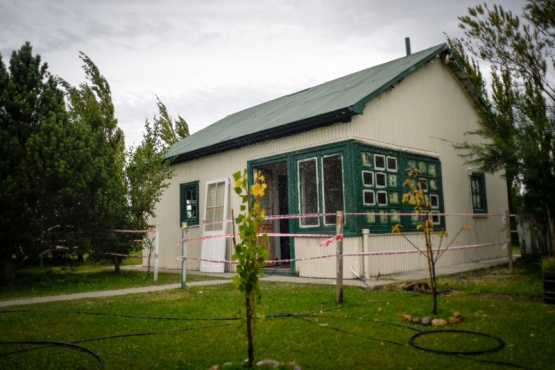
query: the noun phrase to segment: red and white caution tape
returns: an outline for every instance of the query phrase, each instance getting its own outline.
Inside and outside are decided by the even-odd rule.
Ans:
[[[343,235],[339,234],[321,243],[320,244],[321,247],[327,247],[335,241],[337,240],[338,241],[343,240]]]
[[[267,265],[271,266],[280,263],[302,262],[305,261],[319,259],[335,257],[339,258],[348,257],[373,256],[388,255],[415,254],[421,253],[421,251],[414,249],[409,250],[391,251],[362,252],[358,253],[338,253],[320,256],[316,256],[297,259],[269,260],[266,261]],[[489,243],[472,245],[455,247],[451,247],[440,250],[436,249],[432,252],[435,253],[446,251],[455,251],[460,250],[480,248],[493,246],[506,244],[506,242],[500,242],[498,243]],[[192,260],[216,263],[231,264],[238,264],[238,261],[218,260],[205,259],[188,257],[177,257],[177,260]]]

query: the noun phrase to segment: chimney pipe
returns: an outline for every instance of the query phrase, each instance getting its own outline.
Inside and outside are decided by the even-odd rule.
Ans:
[[[411,54],[411,48],[410,39],[411,38],[407,37],[405,39],[406,52],[406,56],[410,56]]]

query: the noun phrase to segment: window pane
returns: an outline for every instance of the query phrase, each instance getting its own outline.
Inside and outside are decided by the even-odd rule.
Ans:
[[[299,212],[301,215],[308,214],[318,214],[318,199],[317,176],[317,172],[316,159],[310,159],[298,162],[299,196]],[[319,223],[318,217],[311,217],[309,218],[301,218],[300,221],[301,226],[317,226]]]
[[[375,203],[374,191],[370,190],[364,190],[363,195],[363,199],[364,205],[374,205]]]
[[[362,161],[364,166],[367,166],[372,167],[373,161],[372,154],[370,153],[362,153]]]
[[[385,156],[381,155],[376,155],[374,156],[375,164],[375,168],[378,169],[385,169]]]
[[[394,157],[387,157],[387,168],[389,171],[393,171],[396,172],[397,170],[397,159]]]
[[[198,181],[180,184],[180,223],[186,222],[190,225],[198,225],[199,221],[198,208]]]
[[[323,175],[324,207],[324,213],[334,213],[344,210],[343,181],[342,158],[340,155],[329,156],[322,159]],[[336,224],[336,216],[325,216],[325,224]]]
[[[383,191],[379,191],[377,194],[377,201],[378,205],[387,205],[387,192]]]
[[[485,188],[485,178],[484,174],[479,173],[471,175],[471,190],[473,206],[473,211],[479,213],[487,213],[486,191]]]
[[[376,186],[379,187],[386,187],[386,175],[383,173],[377,173],[375,174],[376,178]]]
[[[373,186],[374,184],[374,176],[373,172],[368,171],[364,171],[362,172],[363,178],[363,184],[366,186]]]

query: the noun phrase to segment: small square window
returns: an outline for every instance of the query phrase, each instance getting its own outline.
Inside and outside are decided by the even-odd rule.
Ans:
[[[394,157],[387,157],[387,168],[388,170],[393,172],[397,172],[397,159]]]
[[[375,155],[374,158],[374,165],[376,169],[385,169],[385,156],[381,155]]]
[[[375,205],[375,195],[374,191],[370,190],[364,190],[363,193],[363,199],[364,205]]]
[[[399,214],[398,211],[394,210],[390,210],[391,215],[390,217],[391,223],[395,223],[396,224],[401,222],[401,219]]]
[[[376,180],[376,187],[386,187],[386,175],[383,173],[377,173],[375,174]]]
[[[439,208],[439,199],[438,195],[432,195],[434,194],[430,195],[430,202],[431,208]]]
[[[440,219],[439,212],[435,211],[431,213],[432,220],[433,224],[438,224],[440,223]]]
[[[395,205],[395,204],[399,204],[399,193],[397,192],[389,192],[389,203]]]
[[[364,186],[374,186],[374,173],[369,171],[362,171],[363,182]]]
[[[373,161],[373,157],[371,153],[362,153],[362,162],[364,166],[367,166],[372,167]]]
[[[388,175],[388,186],[391,187],[397,187],[397,175]]]
[[[387,192],[383,191],[378,191],[377,194],[377,201],[378,205],[383,206],[387,205]]]
[[[434,179],[430,179],[429,182],[429,187],[431,191],[435,191],[439,190],[437,188],[437,181]]]
[[[427,179],[423,178],[419,178],[419,183],[422,190],[422,191],[427,192],[428,190],[428,184]]]

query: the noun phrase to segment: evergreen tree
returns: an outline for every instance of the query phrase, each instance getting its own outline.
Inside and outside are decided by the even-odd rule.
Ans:
[[[512,203],[512,211],[523,211],[534,215],[541,221],[546,222],[547,211],[555,209],[555,193],[547,191],[555,179],[555,94],[552,77],[555,66],[554,60],[554,1],[528,0],[524,8],[524,17],[529,23],[523,23],[519,17],[497,5],[490,9],[486,3],[469,9],[468,15],[459,18],[466,37],[461,42],[470,53],[490,63],[492,70],[492,112],[483,114],[480,128],[476,133],[489,139],[489,143],[478,145],[462,145],[471,156],[471,160],[483,170],[489,172],[505,169],[513,200],[522,193],[522,204]]]
[[[32,46],[27,42],[19,50],[12,53],[9,70],[5,66],[0,57],[0,137],[1,145],[0,162],[0,254],[2,277],[7,280],[15,280],[16,271],[25,261],[35,258],[46,249],[58,246],[73,249],[75,232],[72,226],[73,207],[69,205],[79,197],[79,182],[74,182],[76,170],[72,161],[79,156],[79,145],[75,137],[82,134],[69,122],[62,93],[55,79],[49,74],[47,63],[41,63],[41,56],[32,54]]]
[[[126,170],[128,189],[129,202],[131,209],[131,215],[134,228],[140,230],[152,229],[155,225],[152,224],[152,219],[156,216],[155,211],[155,206],[159,201],[163,192],[169,185],[168,181],[173,175],[173,170],[170,169],[169,162],[165,160],[165,150],[160,139],[159,126],[152,127],[148,121],[145,122],[145,130],[141,144],[137,147],[128,150],[128,164]],[[144,234],[143,241],[149,252],[147,275],[150,273],[150,257],[153,247],[153,239]]]
[[[184,138],[189,136],[189,130],[187,122],[179,115],[177,120],[175,120],[170,116],[165,105],[161,101],[157,95],[157,104],[159,111],[159,116],[154,118],[154,126],[160,138],[168,147]]]
[[[90,242],[94,258],[111,260],[115,267],[115,271],[119,272],[122,261],[132,252],[138,248],[133,235],[117,233],[113,230],[127,229],[132,226],[127,199],[127,187],[124,170],[125,162],[125,147],[123,131],[117,126],[110,87],[107,81],[90,58],[83,53],[79,53],[88,83],[83,83],[76,87],[70,86],[67,82],[60,80],[65,88],[68,99],[68,109],[72,124],[83,127],[89,134],[83,145],[90,150],[90,162],[85,164],[82,170],[88,174],[86,190],[83,194],[80,220],[86,228],[82,233]]]

